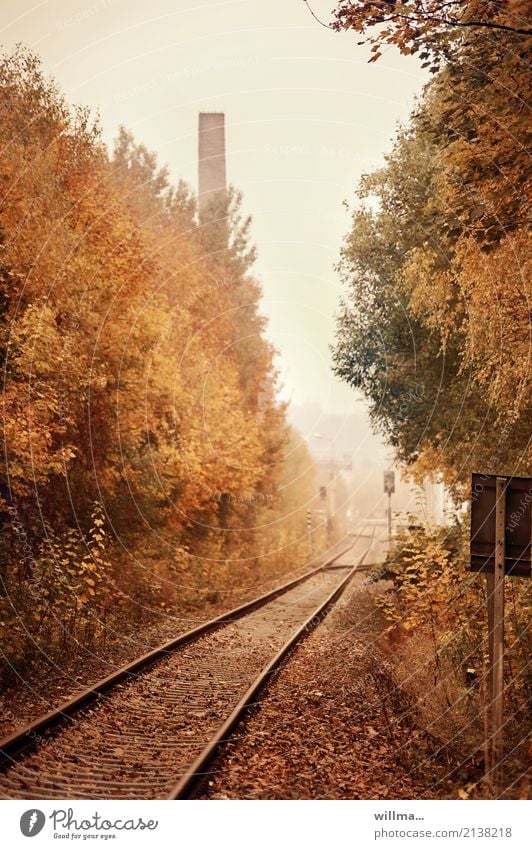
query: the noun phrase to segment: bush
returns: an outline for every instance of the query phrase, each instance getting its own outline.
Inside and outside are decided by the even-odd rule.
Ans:
[[[415,693],[417,706],[425,720],[427,730],[455,751],[459,773],[473,794],[488,792],[476,785],[482,775],[486,698],[486,675],[488,666],[487,617],[485,577],[468,571],[469,549],[469,522],[457,522],[450,527],[412,527],[401,529],[381,570],[375,577],[386,577],[392,581],[392,586],[381,594],[379,603],[388,623],[388,645],[393,647],[403,684]],[[530,680],[527,674],[529,647],[525,638],[530,612],[530,581],[512,578],[506,581],[505,669],[506,763],[506,786],[522,772],[526,756],[522,732],[530,696]]]

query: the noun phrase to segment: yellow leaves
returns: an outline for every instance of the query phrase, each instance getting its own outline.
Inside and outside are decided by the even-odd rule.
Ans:
[[[468,582],[462,587],[463,574],[457,558],[456,539],[457,529],[434,528],[400,532],[394,549],[390,554],[387,566],[394,574],[393,608],[383,606],[384,613],[390,621],[397,621],[399,616],[405,629],[412,630],[432,623],[445,633],[445,625],[451,623],[460,625],[471,618],[461,610],[460,605],[453,607],[462,593],[465,600],[469,599]],[[454,545],[447,544],[452,540]]]
[[[524,228],[508,236],[487,254],[481,252],[472,239],[462,239],[457,247],[456,262],[459,269],[463,292],[468,305],[467,357],[480,381],[485,385],[488,396],[499,403],[503,400],[511,407],[520,409],[529,402],[525,387],[525,378],[529,365],[530,300],[532,295],[532,280],[530,270],[530,237]]]
[[[476,789],[476,783],[472,781],[467,783],[463,786],[458,788],[458,798],[465,800],[469,799],[472,791]]]

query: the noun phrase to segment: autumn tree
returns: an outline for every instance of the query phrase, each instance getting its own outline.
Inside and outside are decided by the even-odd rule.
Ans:
[[[20,48],[0,59],[0,129],[2,202],[0,206],[0,325],[3,361],[3,462],[0,480],[2,598],[0,602],[0,633],[11,634],[11,659],[22,665],[35,651],[65,649],[70,635],[88,645],[104,630],[112,612],[115,629],[170,606],[199,605],[249,585],[254,567],[265,581],[293,566],[293,557],[300,557],[301,511],[287,508],[281,484],[292,467],[284,405],[277,400],[275,353],[264,335],[265,322],[260,312],[261,287],[252,274],[254,251],[240,194],[232,188],[221,201],[221,210],[208,226],[199,219],[194,195],[182,181],[175,185],[156,157],[123,128],[111,153],[102,142],[99,128],[86,111],[71,108],[30,51]],[[308,484],[297,473],[291,500],[305,502]]]
[[[370,400],[372,420],[397,450],[399,458],[420,473],[440,469],[451,483],[466,479],[472,466],[487,469],[529,469],[527,411],[529,396],[525,387],[528,371],[527,339],[529,331],[526,295],[521,291],[523,267],[519,254],[506,253],[507,271],[514,268],[515,278],[500,275],[500,253],[504,247],[484,252],[467,235],[457,239],[450,231],[459,220],[441,203],[436,190],[441,167],[437,150],[417,125],[400,135],[385,167],[364,179],[358,191],[359,203],[353,210],[352,229],[345,241],[339,267],[347,291],[339,314],[335,359],[336,373],[353,386],[362,389]]]
[[[338,30],[353,30],[364,36],[361,43],[370,42],[373,56],[370,61],[377,61],[386,45],[394,45],[404,54],[419,54],[424,66],[435,72],[441,67],[442,61],[452,59],[457,49],[472,38],[485,38],[493,41],[500,35],[523,39],[532,35],[529,19],[529,5],[523,0],[509,0],[501,2],[470,0],[389,0],[342,0],[334,12],[333,27]]]
[[[525,219],[529,182],[526,97],[530,79],[526,55],[528,41],[518,16],[525,14],[523,4],[413,3],[341,3],[337,10],[336,25],[366,33],[368,26],[380,25],[369,33],[377,60],[382,44],[395,43],[404,53],[418,52],[436,73],[419,103],[408,128],[402,129],[384,168],[362,180],[360,196],[372,205],[353,212],[353,228],[342,253],[341,270],[351,291],[340,320],[337,348],[337,369],[344,378],[365,388],[373,401],[374,416],[408,463],[417,462],[421,469],[441,468],[451,480],[465,479],[472,466],[492,470],[530,469],[527,420],[529,404],[530,288],[528,233]],[[371,340],[380,336],[383,344],[378,352]],[[376,334],[364,338],[364,325]]]

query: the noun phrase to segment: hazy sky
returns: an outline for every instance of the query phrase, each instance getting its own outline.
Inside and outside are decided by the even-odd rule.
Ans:
[[[100,112],[105,139],[111,141],[123,123],[168,165],[174,178],[181,177],[197,187],[197,112],[225,111],[228,180],[244,192],[245,210],[254,215],[253,235],[260,251],[256,270],[264,289],[263,312],[269,316],[269,335],[279,349],[285,396],[297,402],[319,402],[323,409],[343,415],[360,410],[353,392],[331,376],[329,348],[341,286],[333,267],[350,220],[342,202],[351,197],[360,174],[380,164],[392,138],[397,121],[406,119],[425,79],[417,61],[388,50],[378,63],[367,65],[368,48],[356,46],[356,35],[330,32],[313,19],[302,0],[97,0],[2,0],[0,7],[0,39],[5,47],[23,40],[41,55],[45,69],[55,76],[70,102],[89,105]],[[335,0],[314,0],[313,10],[327,21]]]

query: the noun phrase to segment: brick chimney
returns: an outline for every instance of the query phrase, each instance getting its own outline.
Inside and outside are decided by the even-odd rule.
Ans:
[[[198,160],[198,198],[200,215],[220,192],[226,192],[225,138],[225,118],[224,113],[215,112],[199,113]]]

